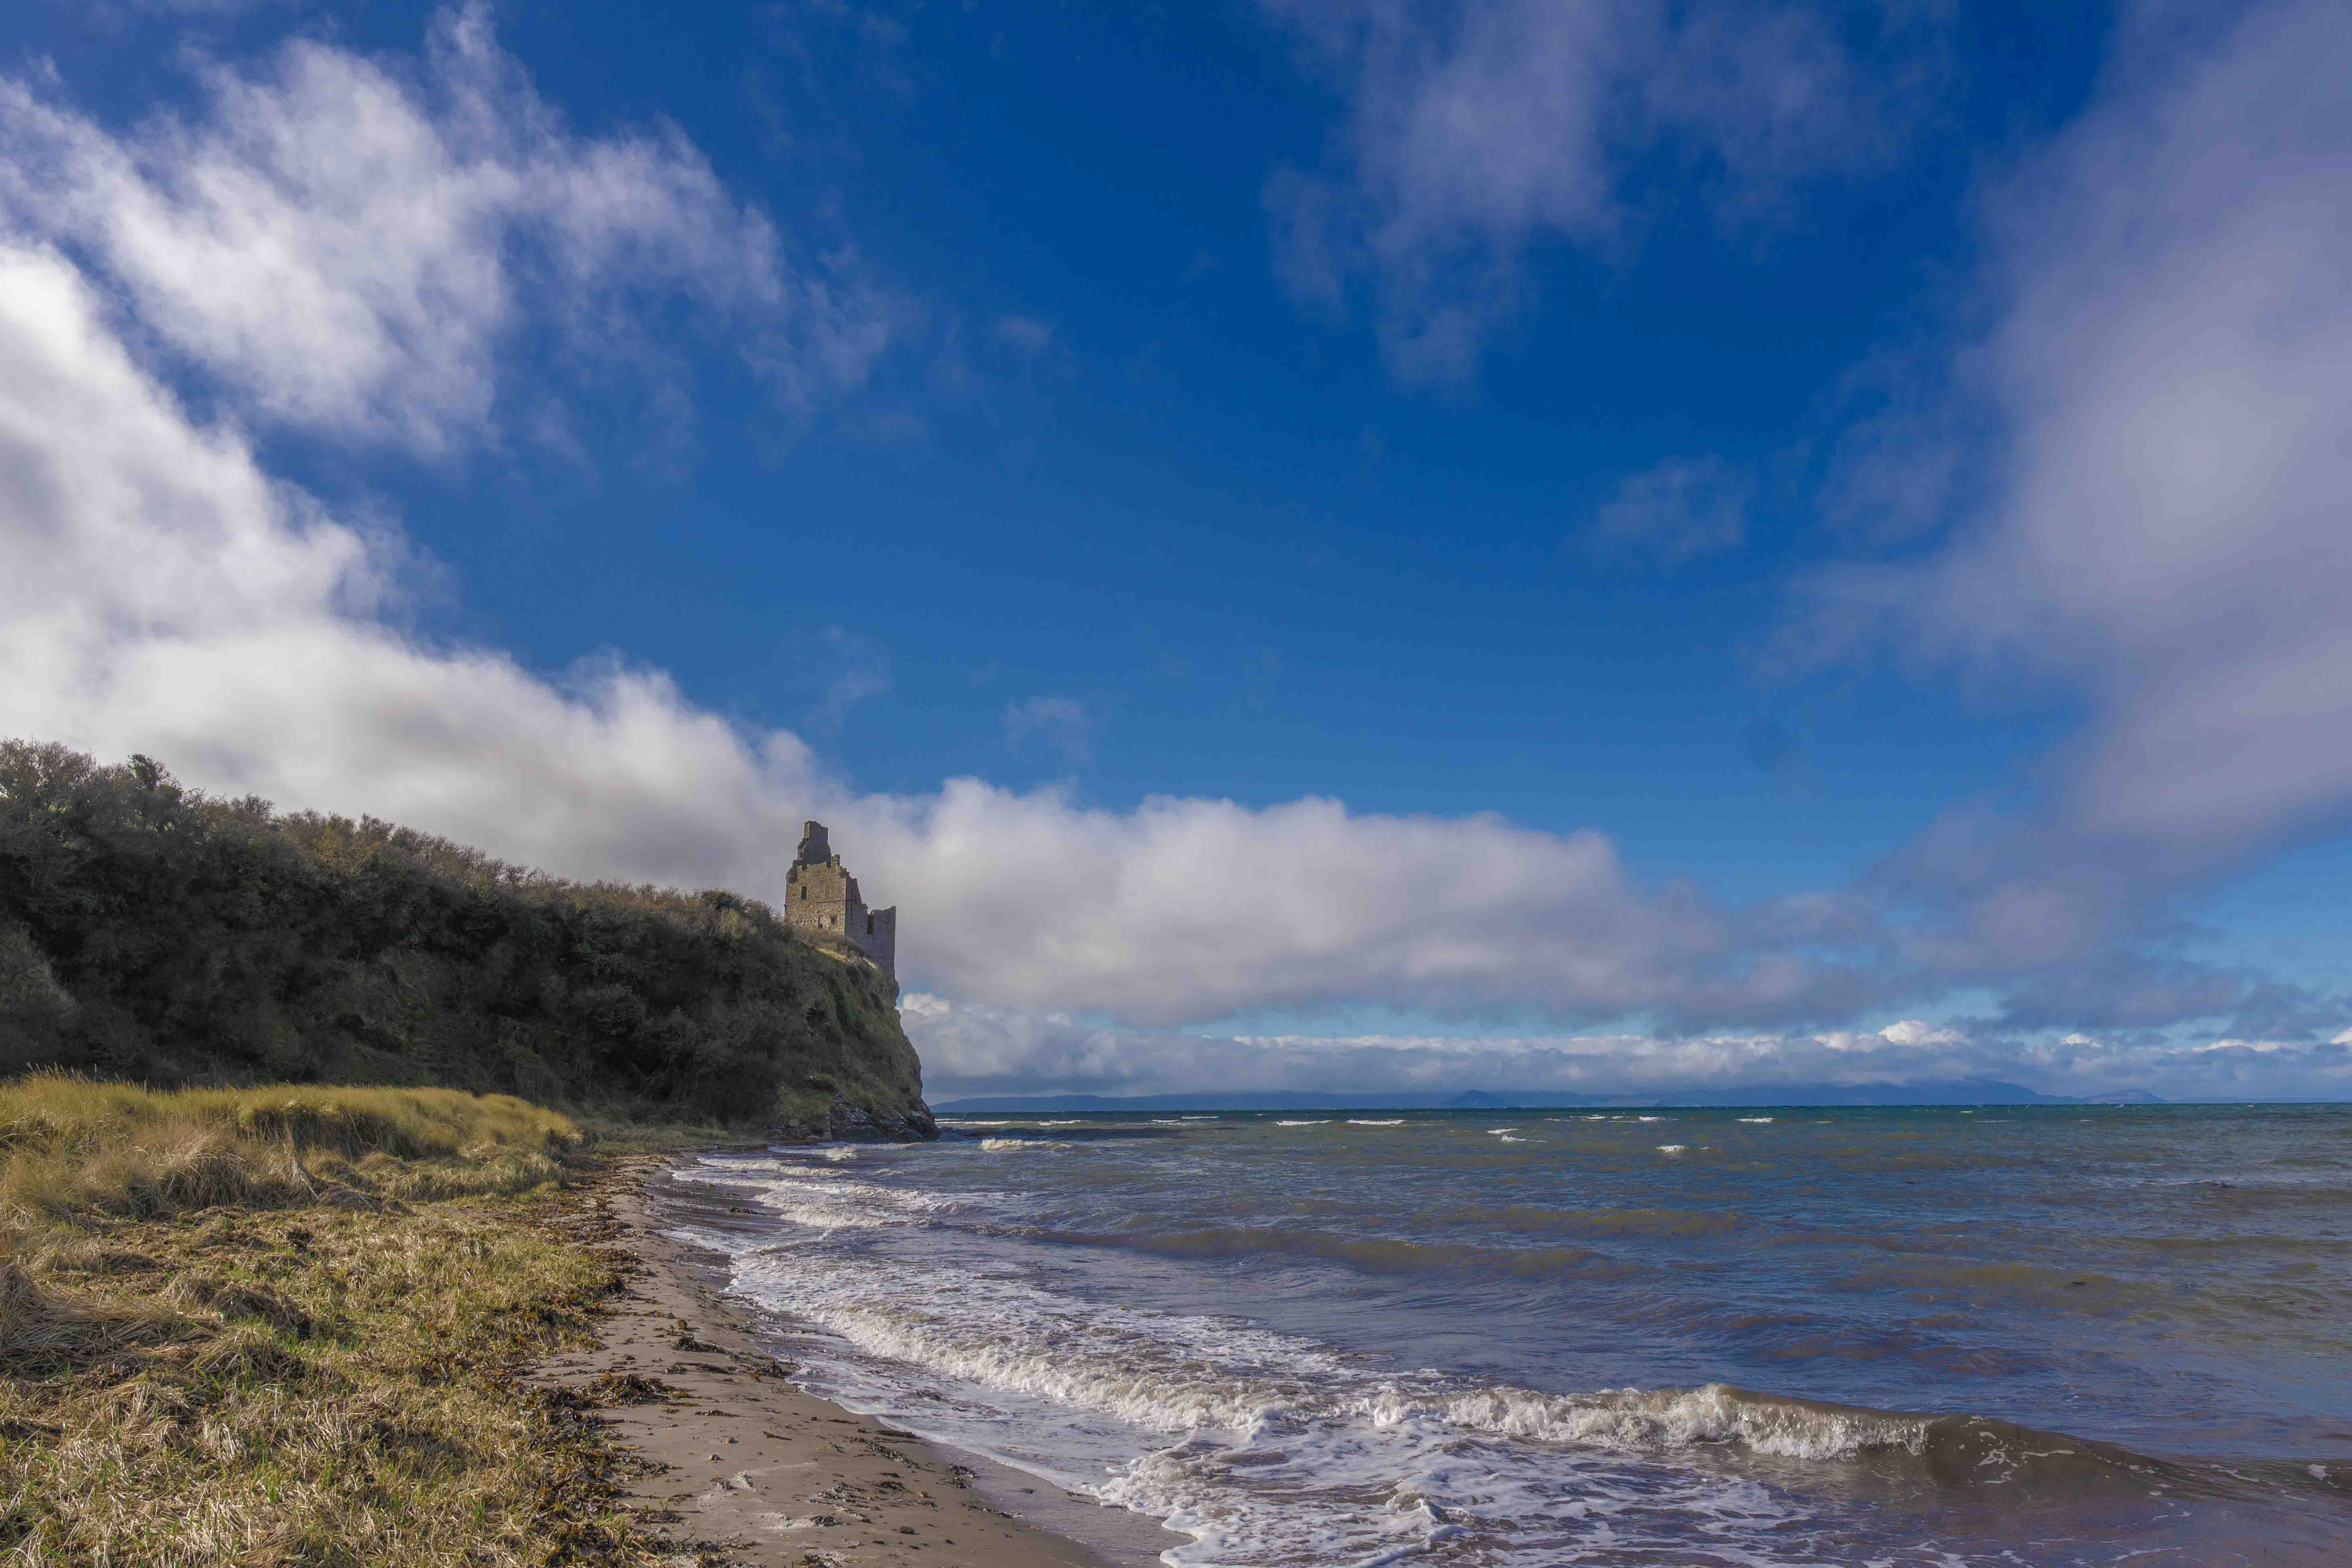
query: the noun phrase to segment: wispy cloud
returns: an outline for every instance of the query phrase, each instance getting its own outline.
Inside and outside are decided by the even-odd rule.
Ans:
[[[880,644],[836,626],[825,628],[819,639],[833,662],[833,672],[816,709],[809,716],[809,727],[821,733],[837,736],[852,710],[862,701],[887,693],[894,684],[888,650]]]
[[[1016,747],[1033,736],[1045,740],[1073,763],[1084,763],[1091,756],[1091,722],[1085,707],[1076,700],[1062,696],[1040,695],[1007,704],[1003,716],[1007,743]]]
[[[1799,184],[1826,174],[1875,170],[1893,161],[1934,96],[1942,54],[1938,27],[1890,6],[1865,58],[1851,40],[1861,32],[1811,6],[1644,5],[1619,0],[1565,5],[1547,0],[1264,0],[1265,8],[1305,41],[1311,65],[1338,88],[1343,113],[1325,171],[1278,170],[1268,185],[1278,272],[1297,297],[1328,311],[1340,307],[1353,278],[1370,278],[1381,342],[1392,369],[1406,382],[1453,382],[1469,375],[1490,331],[1518,310],[1533,287],[1524,258],[1538,245],[1562,241],[1610,254],[1632,242],[1655,194],[1641,186],[1636,165],[1662,155],[1734,226],[1774,214]]]
[[[1025,354],[1034,355],[1042,353],[1053,344],[1055,333],[1051,323],[1032,316],[1011,314],[997,318],[992,332],[998,341]]]
[[[1637,549],[1655,555],[1667,565],[1676,564],[1696,556],[1736,547],[1745,539],[1754,501],[1754,481],[1747,472],[1715,456],[1670,458],[1623,480],[1611,499],[1597,510],[1584,539],[1597,546]]]
[[[2165,8],[2126,13],[2118,58],[2086,116],[1998,192],[1989,219],[1996,328],[1955,377],[1990,429],[1990,492],[1979,514],[1921,561],[1846,566],[1816,578],[1799,633],[1817,658],[1887,647],[1929,669],[1948,661],[1986,684],[2064,693],[2083,706],[2085,724],[2045,762],[2041,805],[2023,813],[1962,805],[1885,868],[1878,889],[1916,920],[1905,959],[1943,973],[2037,974],[2017,1004],[2039,1017],[2093,1011],[2095,992],[2121,1016],[2178,1016],[2239,985],[2233,977],[2141,966],[2124,983],[2115,952],[2177,900],[2289,845],[2338,833],[2352,816],[2352,557],[2347,552],[2345,498],[2352,493],[2352,280],[2339,262],[2352,247],[2352,38],[2326,5],[2275,5],[2188,23]]]

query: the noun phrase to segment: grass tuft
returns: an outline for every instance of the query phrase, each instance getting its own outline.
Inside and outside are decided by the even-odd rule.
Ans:
[[[185,1337],[179,1318],[168,1311],[131,1302],[81,1303],[46,1287],[36,1273],[12,1256],[0,1256],[0,1375],[14,1378],[38,1376],[72,1368],[117,1363],[132,1352]]]

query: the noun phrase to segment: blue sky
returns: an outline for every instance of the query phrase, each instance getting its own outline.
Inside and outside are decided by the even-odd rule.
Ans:
[[[910,1022],[937,1086],[1580,1087],[1990,1072],[2063,1089],[2339,1096],[2347,1076],[2342,903],[2352,764],[2345,520],[2352,142],[2325,8],[1443,5],[562,6],[184,5],[32,5],[0,25],[0,235],[14,268],[13,422],[8,731],[163,755],[197,784],[405,819],[570,872],[770,889],[811,812],[901,921]]]

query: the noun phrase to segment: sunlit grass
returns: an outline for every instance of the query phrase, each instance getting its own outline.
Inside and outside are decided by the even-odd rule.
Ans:
[[[562,1117],[517,1100],[437,1090],[287,1088],[165,1093],[45,1075],[0,1086],[0,1564],[499,1564],[664,1562],[652,1542],[609,1501],[613,1455],[572,1406],[539,1398],[515,1380],[528,1362],[586,1342],[625,1260],[594,1243],[608,1227],[583,1186],[579,1131]]]
[[[569,1119],[511,1097],[439,1089],[285,1087],[163,1091],[38,1072],[0,1086],[0,1226],[89,1213],[148,1217],[227,1204],[263,1206],[529,1190],[559,1175],[561,1154],[581,1142],[581,1131]]]

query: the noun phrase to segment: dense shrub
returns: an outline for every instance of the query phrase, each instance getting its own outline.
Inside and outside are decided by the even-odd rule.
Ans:
[[[853,953],[811,945],[763,904],[726,892],[565,882],[434,837],[373,819],[278,814],[266,800],[206,798],[144,756],[110,767],[61,745],[0,741],[0,1074],[49,1066],[161,1085],[278,1081],[446,1085],[599,1111],[753,1124],[815,1118],[837,1097],[890,1121],[921,1115],[919,1064],[898,1023],[893,983]]]

